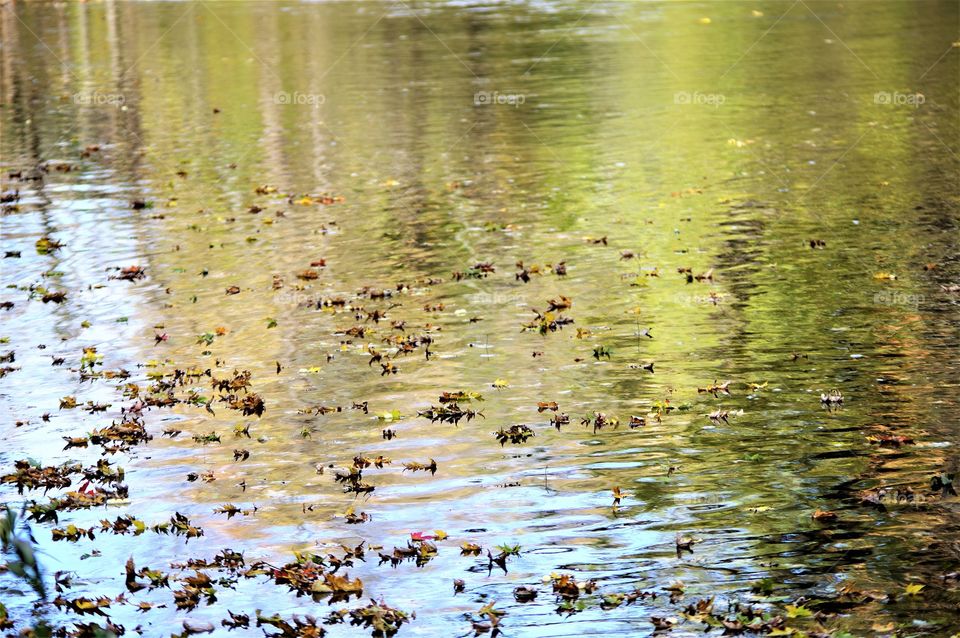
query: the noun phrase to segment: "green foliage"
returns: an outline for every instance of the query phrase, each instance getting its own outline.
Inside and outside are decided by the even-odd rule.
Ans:
[[[18,560],[7,563],[6,567],[12,573],[26,580],[41,598],[46,599],[46,592],[41,573],[39,564],[28,532],[25,539],[17,534],[18,515],[6,505],[4,505],[5,515],[0,521],[0,545],[4,554],[12,550]]]

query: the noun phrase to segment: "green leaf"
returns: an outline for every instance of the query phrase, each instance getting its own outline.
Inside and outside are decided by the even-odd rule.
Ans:
[[[774,589],[774,581],[769,578],[765,578],[756,582],[751,585],[751,592],[767,595],[773,594]]]
[[[7,565],[8,570],[16,575],[21,577],[25,577],[26,573],[24,568],[22,564],[18,560],[13,562],[9,562]]]

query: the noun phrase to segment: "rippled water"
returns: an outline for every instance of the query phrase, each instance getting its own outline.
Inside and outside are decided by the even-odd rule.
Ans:
[[[3,261],[1,352],[15,351],[15,369],[0,380],[0,464],[5,474],[17,459],[96,462],[97,449],[60,451],[60,436],[78,436],[119,417],[119,381],[78,381],[82,348],[97,346],[106,370],[127,369],[141,386],[154,368],[248,369],[267,406],[262,419],[183,405],[146,413],[153,442],[109,458],[126,469],[131,501],[124,506],[62,514],[61,523],[87,524],[128,512],[152,523],[183,511],[206,530],[203,538],[102,536],[75,544],[50,542],[49,525],[33,525],[46,569],[77,572],[71,595],[119,595],[127,556],[157,568],[229,547],[280,564],[298,550],[335,543],[402,546],[411,532],[443,529],[450,537],[426,567],[377,565],[373,554],[349,572],[363,579],[366,594],[418,615],[400,635],[471,634],[466,616],[495,599],[508,636],[646,635],[653,615],[672,615],[698,597],[752,601],[751,584],[769,577],[779,597],[832,597],[845,582],[899,595],[896,602],[858,607],[826,624],[869,636],[892,622],[903,635],[948,635],[959,630],[956,584],[943,576],[960,568],[957,498],[930,491],[931,477],[957,469],[960,296],[943,288],[958,283],[958,6],[953,2],[415,3],[7,3],[0,10],[0,144],[4,192],[20,191],[2,216]],[[686,597],[562,615],[542,578],[553,571],[596,579],[605,593],[685,582]],[[243,581],[189,616],[219,624],[227,610],[325,614],[327,603],[308,603],[260,580]],[[455,427],[418,417],[444,390],[482,392],[484,417]],[[143,616],[115,604],[111,617],[149,635],[169,635],[185,616],[163,590],[131,598],[168,604]],[[365,348],[399,332],[390,321],[405,321],[406,335],[432,330],[432,346],[395,359],[398,374],[383,376]],[[395,464],[364,472],[376,491],[356,501],[315,464],[347,466],[357,454],[390,456]],[[520,329],[559,294],[572,298],[572,325],[546,335]],[[461,541],[523,546],[506,573],[458,553]],[[379,324],[314,306],[335,296],[388,314]],[[0,600],[23,620],[32,600],[4,575]],[[523,445],[500,447],[492,432],[521,422],[537,434]],[[105,414],[56,408],[67,395],[112,405]],[[557,401],[572,423],[556,430],[536,402]],[[596,411],[621,418],[621,426],[594,431],[579,420]],[[865,438],[882,432],[911,437],[917,444],[882,448]],[[145,281],[118,281],[108,268],[145,266]],[[863,506],[863,491],[889,489],[885,511]],[[511,592],[518,584],[542,588],[536,603],[515,603]],[[437,475],[401,471],[400,461],[437,461]],[[363,289],[395,289],[402,281],[412,288],[381,301],[357,294]],[[227,502],[258,511],[227,520],[211,510]],[[64,304],[40,302],[33,285],[68,292]],[[821,407],[820,394],[836,387],[846,399],[838,410]],[[454,279],[480,261],[496,266],[486,278]],[[62,250],[40,255],[34,243],[44,235],[64,242]],[[827,526],[810,519],[816,508],[838,512],[839,522]],[[677,556],[675,535],[696,536],[694,551]],[[342,196],[331,205],[299,203],[302,194]],[[342,517],[351,505],[374,518],[347,526]],[[517,262],[541,267],[526,284],[514,276]],[[190,436],[219,431],[224,443],[200,446]],[[304,282],[296,275],[322,258],[319,279]],[[186,482],[188,472],[214,471],[216,482]],[[730,379],[730,396],[697,390]],[[924,596],[902,597],[906,583],[925,583]],[[650,414],[666,399],[676,408],[657,422]],[[302,414],[318,405],[345,406],[343,413]],[[253,440],[234,440],[232,429],[249,424]],[[196,335],[227,328],[208,348]],[[702,625],[686,622],[673,635],[698,634]],[[895,490],[913,489],[915,502],[896,502]],[[342,334],[357,324],[373,331],[361,338]],[[646,427],[627,428],[630,415],[646,415]],[[387,424],[373,416],[395,410],[403,417]],[[626,493],[620,508],[611,507],[614,486]],[[713,278],[687,283],[683,268]],[[465,579],[467,592],[453,596],[453,578]],[[233,462],[237,447],[250,449],[249,461]],[[347,408],[366,400],[371,414]],[[564,278],[547,269],[563,261]]]

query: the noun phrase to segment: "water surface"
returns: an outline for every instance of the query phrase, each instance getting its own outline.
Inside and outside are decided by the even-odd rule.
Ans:
[[[127,512],[154,523],[179,510],[204,527],[200,539],[147,535],[52,543],[48,525],[34,525],[46,569],[77,572],[70,596],[119,595],[127,556],[157,568],[229,547],[280,565],[296,551],[336,544],[403,545],[413,532],[450,534],[426,567],[378,565],[373,552],[349,574],[363,578],[365,595],[418,614],[400,635],[471,635],[468,615],[495,599],[508,636],[647,635],[651,616],[672,616],[700,597],[756,603],[751,585],[768,578],[783,599],[833,597],[845,583],[897,595],[897,601],[859,606],[824,624],[862,634],[945,635],[958,631],[956,582],[943,577],[960,567],[957,499],[930,491],[930,480],[957,466],[959,297],[942,287],[958,283],[958,7],[953,2],[413,3],[8,3],[0,9],[0,144],[4,191],[20,191],[2,216],[2,265],[4,351],[16,351],[15,369],[0,380],[0,466],[28,456],[46,465],[99,459],[99,448],[60,451],[61,436],[79,436],[120,417],[122,381],[79,381],[82,348],[97,346],[106,370],[126,369],[145,388],[149,371],[213,367],[215,376],[248,369],[267,409],[261,418],[185,405],[145,413],[154,441],[108,458],[127,469],[127,505],[62,514],[61,522],[83,526]],[[686,583],[684,601],[648,600],[606,611],[595,601],[577,613],[560,615],[544,578],[553,571],[598,581],[602,594]],[[219,625],[227,610],[325,614],[328,604],[301,600],[261,579],[242,582],[188,616]],[[131,607],[113,606],[112,618],[152,636],[176,632],[183,618],[165,589],[130,598],[167,604],[141,617]],[[481,392],[483,417],[455,427],[417,417],[445,391]],[[347,466],[357,454],[395,460],[364,475],[376,491],[356,499],[315,465]],[[391,356],[383,337],[427,334],[434,344],[394,359],[395,376],[368,362],[368,344]],[[506,574],[458,551],[462,541],[523,546]],[[545,335],[520,328],[561,294],[571,298],[573,324]],[[24,620],[31,599],[6,575],[0,600]],[[492,432],[522,422],[536,433],[526,444],[499,446]],[[315,306],[336,297],[388,317],[379,322]],[[105,414],[56,408],[67,396],[112,404]],[[538,401],[556,401],[571,423],[556,430]],[[910,437],[916,444],[882,448],[866,438],[880,433]],[[597,431],[579,420],[598,411],[622,422]],[[143,281],[111,280],[115,267],[144,266]],[[30,286],[68,292],[64,304],[43,303]],[[521,584],[542,590],[533,603],[515,603],[511,590]],[[836,388],[846,397],[841,409],[825,410],[819,396]],[[212,511],[226,502],[258,511],[229,519]],[[403,472],[400,462],[432,460],[438,473]],[[882,511],[861,502],[878,488],[890,491]],[[34,243],[44,236],[62,241],[63,249],[41,255]],[[484,278],[454,278],[485,261],[496,268]],[[693,553],[676,554],[676,534],[698,538]],[[351,506],[373,520],[348,526],[342,518]],[[213,430],[224,442],[200,446],[190,438]],[[527,283],[514,276],[520,263],[540,266]],[[220,326],[229,331],[207,347],[196,339]],[[837,511],[835,525],[810,519],[816,509]],[[697,390],[730,379],[729,396]],[[210,470],[217,480],[187,482],[187,473]],[[922,596],[902,596],[908,582],[927,585]],[[673,635],[699,634],[702,624],[677,625]],[[318,279],[296,277],[322,258]],[[232,429],[247,424],[253,439],[234,439]],[[342,413],[310,414],[319,405],[344,407]],[[395,410],[403,417],[387,424],[374,416]],[[620,508],[611,507],[614,486],[626,493]],[[334,626],[330,635],[359,635],[360,630]],[[897,490],[913,490],[914,502],[896,501]],[[668,401],[674,409],[657,421],[652,414]],[[680,269],[712,277],[688,283]],[[631,415],[645,416],[646,427],[627,427]],[[466,592],[453,596],[454,578],[466,580]],[[249,461],[233,461],[238,447],[250,449]],[[333,204],[303,202],[327,194]],[[566,277],[547,268],[564,261]],[[349,407],[366,400],[370,414]]]

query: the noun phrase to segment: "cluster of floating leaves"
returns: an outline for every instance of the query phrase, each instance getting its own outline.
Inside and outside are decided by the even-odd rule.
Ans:
[[[438,422],[458,425],[461,420],[471,421],[478,416],[484,418],[483,413],[477,410],[465,409],[454,402],[443,403],[439,406],[431,406],[429,409],[417,412],[419,416],[426,418],[432,422]]]
[[[513,425],[506,429],[502,428],[494,433],[497,440],[502,446],[509,442],[513,444],[518,444],[525,443],[527,440],[535,435],[531,428],[522,424]]]
[[[417,539],[419,540],[409,541],[405,547],[394,547],[391,553],[378,552],[380,564],[388,563],[392,566],[395,567],[408,560],[415,563],[417,567],[421,567],[425,565],[438,554],[438,549],[436,545],[425,539]]]
[[[318,600],[329,595],[331,602],[348,601],[351,596],[361,597],[363,590],[363,582],[358,578],[351,580],[347,574],[337,574],[340,569],[353,566],[356,560],[364,561],[365,553],[364,543],[352,548],[341,546],[343,552],[341,556],[330,554],[324,556],[316,554],[296,554],[296,560],[279,567],[272,567],[264,563],[255,564],[254,569],[263,571],[269,575],[277,585],[286,585],[299,596],[308,595]]]
[[[15,472],[0,477],[0,483],[4,483],[16,485],[19,494],[23,494],[25,489],[33,490],[42,489],[46,492],[52,489],[62,489],[72,485],[71,475],[80,475],[87,483],[94,482],[103,484],[116,483],[122,483],[124,479],[124,468],[115,468],[105,459],[100,459],[94,467],[84,469],[79,463],[67,463],[60,466],[40,467],[27,459],[15,461]]]

